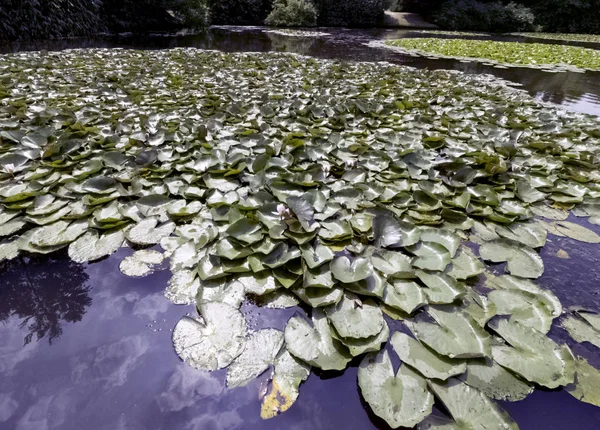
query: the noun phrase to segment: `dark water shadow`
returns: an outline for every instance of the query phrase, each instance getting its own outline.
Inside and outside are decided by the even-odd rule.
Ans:
[[[89,277],[82,265],[71,261],[66,252],[57,252],[50,256],[22,256],[0,264],[0,321],[5,321],[9,318],[16,317],[20,319],[20,327],[27,329],[28,333],[24,339],[24,344],[28,344],[35,338],[39,340],[46,337],[50,345],[63,334],[63,323],[74,323],[80,321],[88,308],[92,303],[90,296]]]

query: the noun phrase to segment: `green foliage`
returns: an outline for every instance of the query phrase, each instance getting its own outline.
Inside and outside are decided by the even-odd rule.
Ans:
[[[542,27],[544,31],[554,32],[575,33],[585,33],[600,34],[600,0],[538,0],[532,6],[537,16],[536,23]]]
[[[272,9],[273,5],[273,0],[213,0],[212,23],[216,24],[231,25],[263,25],[265,20]]]
[[[120,32],[125,31],[173,31],[182,27],[202,28],[208,24],[210,13],[209,0],[56,0],[52,1],[26,0],[7,0],[0,2],[0,17],[8,17],[12,19],[0,19],[0,39],[40,39],[82,36],[88,36],[106,31]]]
[[[336,26],[359,27],[378,26],[382,21],[385,8],[383,0],[315,0],[318,12],[318,23],[322,26]]]
[[[89,35],[102,30],[103,26],[99,14],[102,4],[101,0],[81,0],[77,1],[63,0],[56,0],[51,2],[35,0],[3,0],[0,4],[0,39],[16,39],[27,38],[34,39],[58,37],[67,37],[79,35]]]
[[[449,0],[444,2],[438,11],[431,17],[433,22],[445,29],[496,32],[523,31],[532,30],[535,17],[529,8],[523,6],[512,2],[505,5],[498,1],[487,3],[477,0]]]
[[[274,26],[315,26],[317,22],[317,12],[313,4],[308,0],[276,0],[274,4],[272,12],[270,13],[265,22],[267,25]]]

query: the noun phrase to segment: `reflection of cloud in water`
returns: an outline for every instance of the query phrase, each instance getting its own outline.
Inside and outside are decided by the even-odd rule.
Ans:
[[[0,423],[8,420],[14,413],[18,407],[18,402],[13,399],[9,394],[4,393],[0,393]]]
[[[187,430],[230,430],[240,428],[244,422],[236,411],[227,411],[222,413],[212,414],[208,414],[196,417],[183,429]]]
[[[147,296],[140,299],[135,303],[133,310],[134,315],[153,320],[160,314],[164,313],[168,310],[169,306],[173,306],[165,299],[163,293],[158,293],[153,295]]]
[[[213,373],[197,370],[187,365],[182,364],[177,366],[167,383],[166,391],[158,397],[157,402],[159,407],[162,412],[175,412],[194,405],[204,397],[221,395],[225,388],[221,378],[216,377]]]
[[[35,342],[23,345],[23,330],[20,326],[20,322],[16,319],[10,319],[0,325],[0,355],[0,372],[4,378],[20,363],[34,356],[38,346]]]
[[[94,357],[90,367],[86,364],[81,364],[75,367],[72,376],[72,380],[77,383],[95,379],[99,383],[103,383],[104,388],[107,389],[123,385],[127,380],[128,375],[140,362],[140,357],[148,352],[150,348],[150,343],[149,339],[141,335],[136,335],[125,338],[111,344],[103,345],[90,351],[85,355],[90,355]]]

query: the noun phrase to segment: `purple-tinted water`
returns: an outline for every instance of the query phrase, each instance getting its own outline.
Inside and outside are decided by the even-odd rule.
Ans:
[[[373,415],[361,399],[356,380],[357,362],[344,371],[313,374],[301,387],[301,396],[289,411],[269,421],[260,420],[260,396],[268,375],[264,375],[243,388],[227,390],[224,385],[224,372],[207,373],[195,370],[180,361],[171,346],[170,331],[183,314],[195,312],[194,307],[175,306],[162,296],[170,274],[166,269],[142,279],[127,278],[118,271],[118,264],[131,250],[122,250],[105,260],[88,266],[70,262],[64,252],[49,256],[21,258],[0,264],[0,430],[34,430],[207,429],[386,429],[386,424]],[[288,51],[328,58],[367,61],[387,61],[429,68],[454,68],[470,73],[491,73],[520,84],[539,98],[591,113],[600,114],[600,74],[549,73],[528,69],[496,69],[482,64],[408,57],[386,50],[368,48],[362,44],[376,37],[398,37],[411,34],[402,31],[362,30],[334,30],[331,37],[320,39],[300,39],[263,33],[259,30],[233,32],[229,30],[216,29],[204,36],[105,39],[101,40],[69,40],[0,46],[4,52],[28,49],[57,49],[103,46],[107,47],[164,48],[179,46],[192,46],[230,51]],[[550,235],[541,253],[547,267],[538,284],[554,291],[565,307],[577,305],[600,311],[600,247]],[[600,409],[578,401],[562,390],[538,390],[522,402],[501,404],[524,430],[563,429],[595,430],[600,428]],[[296,310],[264,310],[245,304],[243,310],[252,328],[270,327],[283,329],[287,320]],[[564,330],[554,327],[550,334],[557,340],[568,342],[574,352],[600,368],[600,351],[593,345],[573,343]],[[566,250],[571,257],[565,261],[554,256],[559,249]],[[585,225],[600,233],[600,227]]]

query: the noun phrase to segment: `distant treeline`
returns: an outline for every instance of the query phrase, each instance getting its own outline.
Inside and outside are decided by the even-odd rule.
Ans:
[[[203,27],[208,24],[210,15],[210,0],[0,0],[0,39],[41,39],[90,35],[105,32],[171,31],[186,27]]]
[[[547,32],[600,33],[600,0],[0,0],[0,39],[41,39],[92,35],[104,32],[129,32],[174,31],[184,28],[203,28],[210,24],[294,26],[326,26],[371,27],[381,24],[385,9],[416,12],[445,29],[502,32],[542,30]]]
[[[600,34],[600,0],[385,0],[387,8],[398,11],[416,12],[445,29],[500,32],[515,31],[531,31],[536,30],[550,32]]]
[[[384,11],[384,0],[0,0],[0,39],[41,39],[90,35],[106,32],[128,32],[173,31],[184,28],[203,28],[209,24],[254,25],[263,25],[271,13],[269,24],[287,26],[350,26],[357,27],[376,26],[381,22]]]

